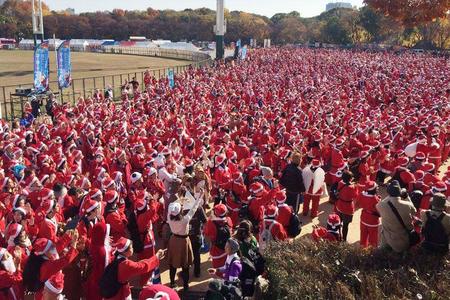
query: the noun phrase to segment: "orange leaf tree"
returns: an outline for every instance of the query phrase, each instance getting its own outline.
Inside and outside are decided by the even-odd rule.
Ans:
[[[403,23],[404,25],[409,27],[429,22],[446,15],[450,9],[450,0],[364,0],[364,2],[376,10],[385,14]]]

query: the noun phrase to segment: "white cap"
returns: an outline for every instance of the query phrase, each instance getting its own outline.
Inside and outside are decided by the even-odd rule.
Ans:
[[[181,211],[181,204],[177,202],[172,202],[174,203],[170,203],[168,208],[169,212],[169,214],[173,216],[177,216]]]
[[[140,178],[141,180],[142,174],[138,172],[134,172],[133,174],[132,172],[131,178],[131,182],[134,183],[138,181]]]

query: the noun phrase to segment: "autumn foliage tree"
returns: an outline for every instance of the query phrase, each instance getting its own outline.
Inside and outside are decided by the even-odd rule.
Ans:
[[[364,0],[364,2],[378,11],[395,19],[402,22],[405,25],[410,27],[423,24],[423,23],[430,22],[436,19],[445,17],[450,9],[450,0]]]

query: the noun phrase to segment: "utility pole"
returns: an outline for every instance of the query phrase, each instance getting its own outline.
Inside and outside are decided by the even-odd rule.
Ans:
[[[224,15],[224,0],[217,0],[216,19],[216,24],[214,27],[214,32],[216,36],[216,59],[223,59],[224,55],[224,35],[226,31],[226,27]]]
[[[34,44],[36,48],[37,42],[37,40],[39,37],[42,43],[44,40],[43,18],[42,9],[42,0],[32,0],[32,20],[33,32]],[[38,8],[37,6],[38,11],[36,13],[35,2],[36,1],[38,1]]]

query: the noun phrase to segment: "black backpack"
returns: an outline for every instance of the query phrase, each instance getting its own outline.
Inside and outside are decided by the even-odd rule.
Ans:
[[[287,230],[288,235],[290,238],[294,238],[299,235],[301,231],[301,227],[302,223],[299,218],[297,214],[292,213],[291,218],[290,218]]]
[[[139,231],[137,223],[137,219],[136,214],[132,211],[130,211],[128,215],[128,219],[127,228],[130,234],[130,238],[133,244],[133,249],[135,253],[141,253],[144,249],[144,244]]]
[[[448,252],[449,248],[449,239],[447,235],[444,227],[442,224],[442,220],[445,215],[443,212],[438,218],[432,217],[429,211],[426,212],[427,220],[422,230],[422,233],[424,237],[423,246],[427,250],[438,253],[444,253]]]
[[[120,263],[126,259],[123,257],[117,257],[106,267],[99,282],[100,293],[103,298],[111,298],[117,295],[121,288],[125,283],[120,283],[118,280],[118,268]]]
[[[239,275],[239,283],[243,297],[249,297],[253,296],[255,286],[255,282],[258,275],[259,275],[253,262],[247,258],[245,257],[241,257],[240,260],[242,268],[241,272]],[[235,261],[239,259],[235,258],[231,261],[230,265],[233,264],[234,260]]]
[[[253,264],[257,273],[257,275],[262,275],[265,270],[265,260],[261,253],[260,253],[258,248],[254,249],[249,249],[248,254],[250,260]]]
[[[225,224],[221,226],[219,225],[215,222],[216,229],[217,233],[216,238],[214,245],[220,249],[223,250],[225,249],[225,246],[228,240],[231,236],[231,232],[229,226],[226,224]]]

